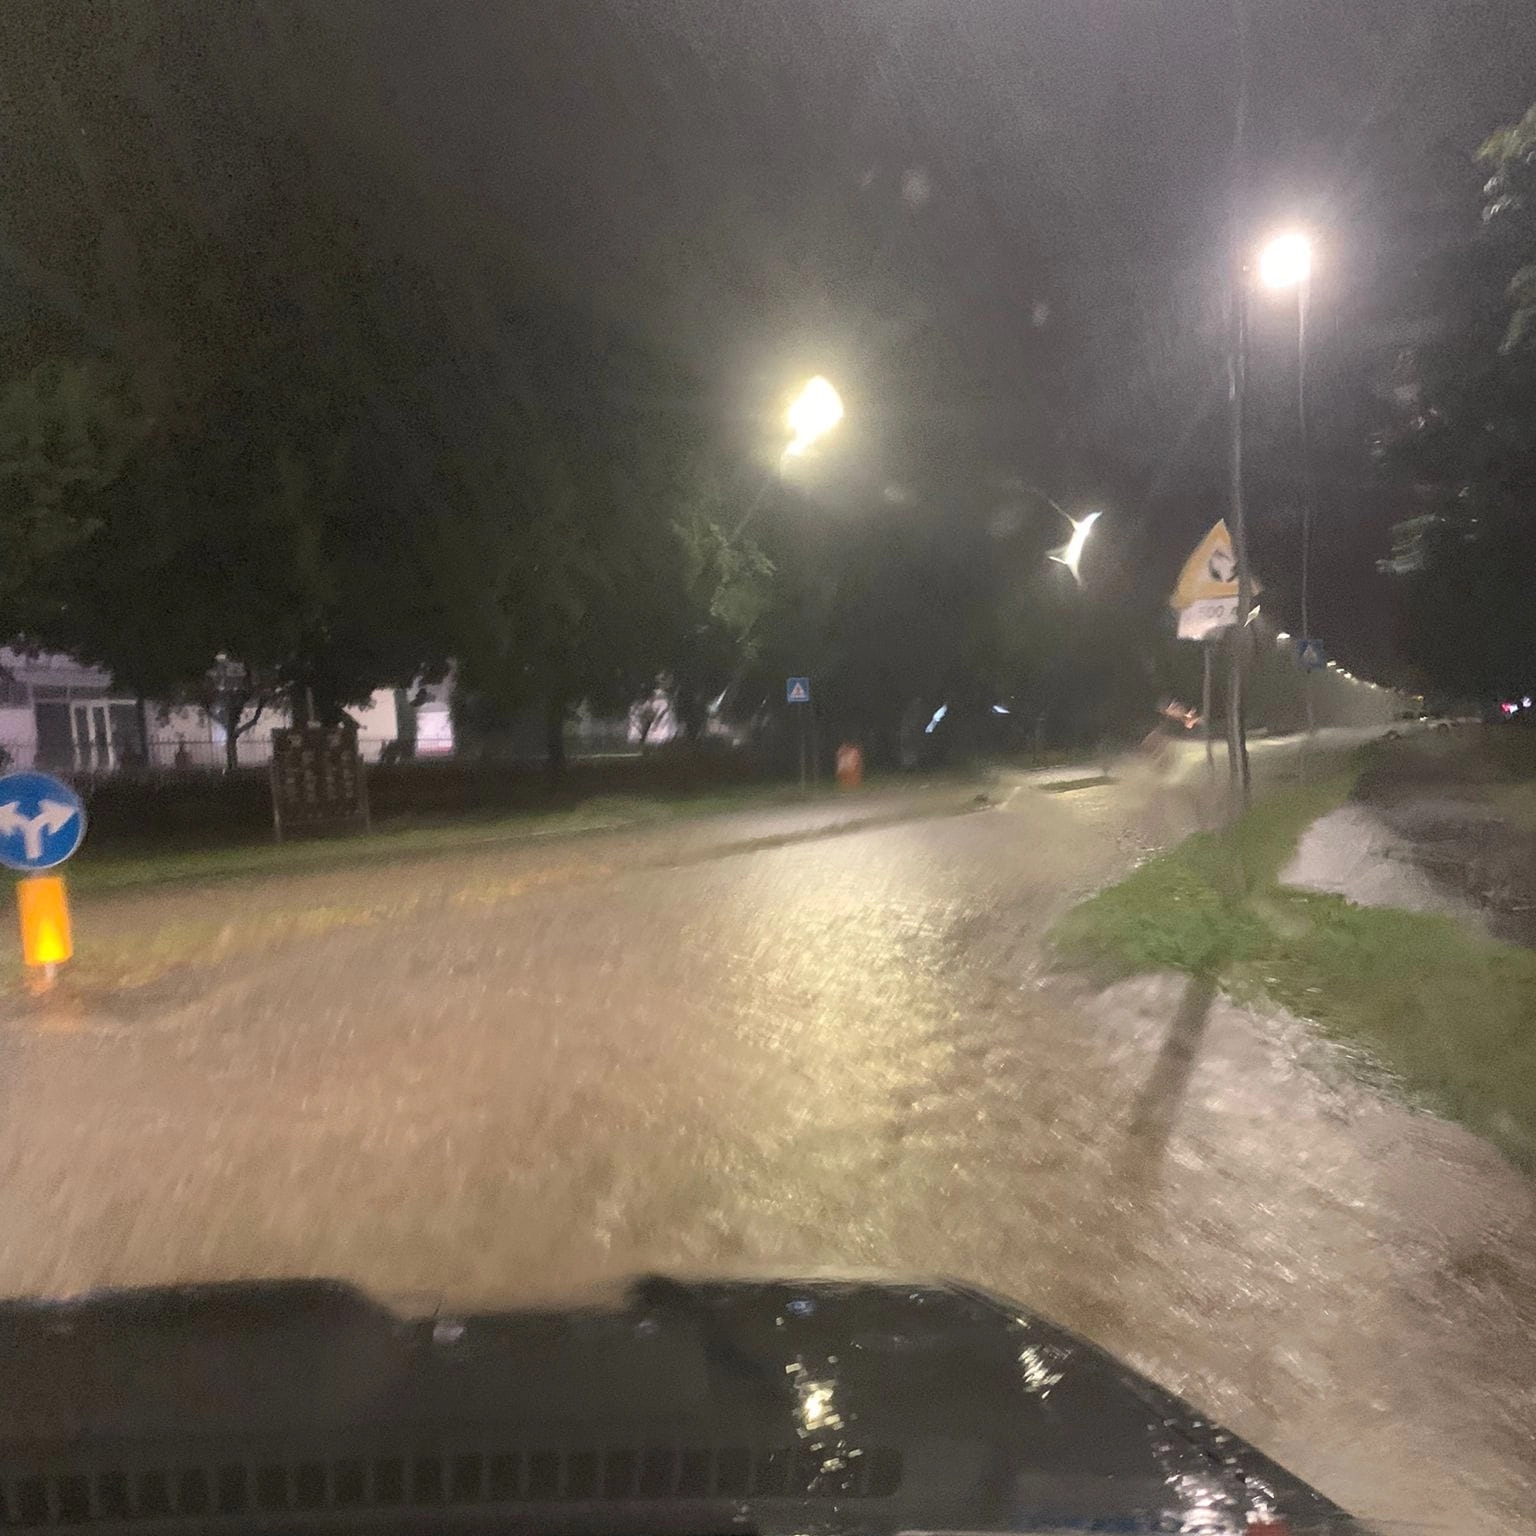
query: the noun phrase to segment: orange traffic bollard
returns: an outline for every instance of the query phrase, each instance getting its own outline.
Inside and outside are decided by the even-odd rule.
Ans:
[[[16,882],[24,963],[30,967],[52,967],[70,959],[73,951],[70,917],[65,882],[63,876],[41,874],[26,877]]]
[[[857,788],[862,784],[863,770],[863,756],[861,748],[854,744],[844,742],[836,751],[836,775],[839,785],[846,789]]]

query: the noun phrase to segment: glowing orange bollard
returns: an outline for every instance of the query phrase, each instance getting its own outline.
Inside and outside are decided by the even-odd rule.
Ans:
[[[839,785],[846,789],[858,788],[862,783],[863,773],[863,752],[857,745],[844,742],[836,751],[836,775]]]
[[[59,875],[33,875],[16,882],[24,963],[29,966],[50,967],[70,959],[73,951],[70,916],[64,878]]]

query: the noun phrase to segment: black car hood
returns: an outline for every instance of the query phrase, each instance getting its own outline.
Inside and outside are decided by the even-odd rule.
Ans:
[[[683,1282],[653,1278],[635,1281],[614,1305],[406,1318],[343,1283],[302,1281],[101,1292],[66,1301],[0,1304],[0,1526],[240,1529],[682,1531],[1236,1530],[1283,1514],[1292,1531],[1349,1529],[1335,1505],[1101,1350],[1013,1304],[950,1283]]]

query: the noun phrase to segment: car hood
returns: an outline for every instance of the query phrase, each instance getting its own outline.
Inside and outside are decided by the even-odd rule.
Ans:
[[[1330,1501],[1102,1350],[1015,1304],[950,1282],[682,1281],[648,1276],[612,1300],[558,1308],[404,1316],[345,1283],[304,1280],[97,1292],[70,1300],[0,1304],[0,1525],[135,1527],[195,1517],[207,1529],[302,1516],[306,1528],[462,1528],[719,1532],[1124,1529],[1235,1531],[1283,1515],[1292,1531],[1352,1529]]]

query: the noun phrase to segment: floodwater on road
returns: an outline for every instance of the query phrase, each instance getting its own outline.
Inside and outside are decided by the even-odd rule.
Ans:
[[[9,1006],[0,1038],[0,1291],[58,1293],[102,1284],[298,1273],[345,1275],[379,1292],[499,1301],[547,1296],[641,1269],[701,1272],[852,1270],[956,1275],[1011,1295],[1096,1339],[1214,1414],[1362,1517],[1416,1528],[1513,1532],[1536,1528],[1536,1203],[1532,1185],[1466,1132],[1394,1105],[1351,1078],[1301,1024],[1251,1015],[1179,979],[1148,978],[1099,993],[1049,970],[1042,933],[1065,906],[1192,822],[1189,803],[1160,786],[1109,783],[1051,796],[1017,784],[988,809],[735,852],[678,828],[315,877],[285,888],[351,920],[297,924],[278,941],[112,999]],[[279,900],[274,882],[160,894],[145,910],[254,909]]]

